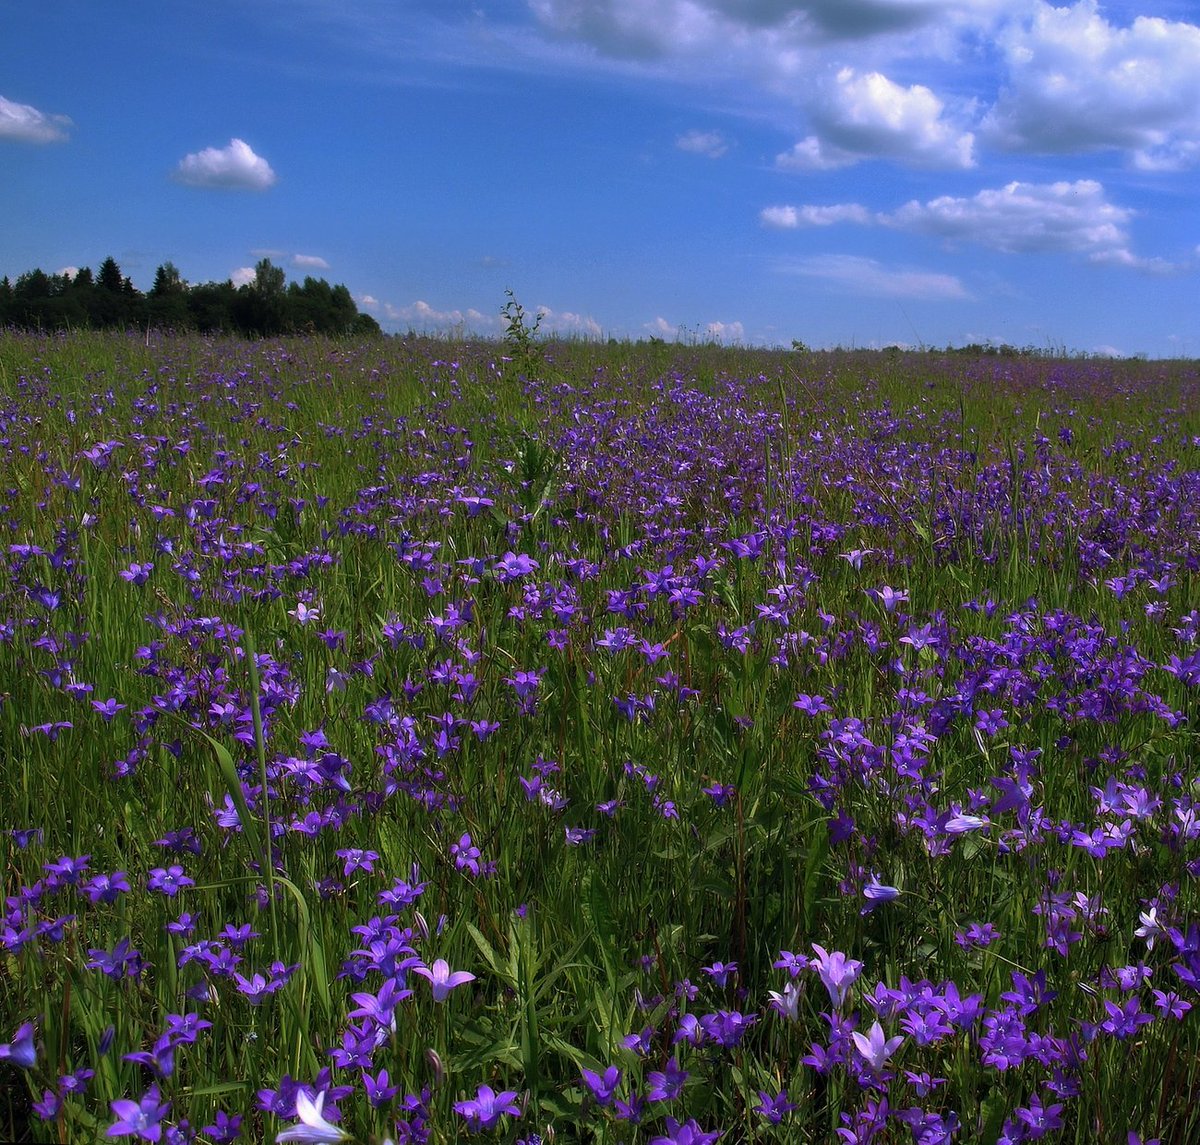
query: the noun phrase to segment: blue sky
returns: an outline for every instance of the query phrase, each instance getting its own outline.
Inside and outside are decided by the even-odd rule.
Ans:
[[[1037,0],[295,0],[126,0],[111,4],[60,0],[4,8],[0,30],[0,275],[92,265],[111,254],[142,290],[168,259],[192,282],[241,278],[264,255],[298,279],[309,274],[344,283],[387,330],[499,332],[507,288],[551,330],[596,336],[694,338],[772,345],[956,345],[986,341],[1100,353],[1200,356],[1200,21],[1192,1],[1050,4]]]

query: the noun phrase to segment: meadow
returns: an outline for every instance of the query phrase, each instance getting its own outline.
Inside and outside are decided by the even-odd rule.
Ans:
[[[243,341],[104,334],[0,336],[0,861],[0,1139],[58,1142],[593,1142],[1186,1142],[1200,1139],[1200,915],[1200,574],[1200,367],[1194,362],[1119,362],[927,353],[820,353],[541,342],[517,313],[503,344],[404,339]]]

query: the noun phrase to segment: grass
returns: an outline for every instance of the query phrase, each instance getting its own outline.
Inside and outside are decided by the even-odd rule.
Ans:
[[[1190,1140],[1196,1135],[1197,841],[1195,726],[1200,665],[1197,370],[1194,363],[1124,363],[542,343],[263,341],[7,336],[0,340],[1,720],[4,890],[0,1135],[36,1141],[236,1139],[329,1140],[296,1124],[301,1093],[356,1141],[456,1140],[474,1128],[502,1140],[721,1141]],[[438,999],[423,973],[439,959],[475,977]],[[831,957],[859,965],[835,990]]]

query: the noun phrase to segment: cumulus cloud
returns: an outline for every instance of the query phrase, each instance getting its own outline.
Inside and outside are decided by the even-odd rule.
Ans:
[[[1006,252],[1060,251],[1104,258],[1128,249],[1128,226],[1134,211],[1109,202],[1102,184],[1093,180],[1040,184],[1012,182],[1001,188],[982,190],[971,198],[944,196],[922,203],[912,201],[879,220],[888,225],[929,234],[951,241],[971,241]]]
[[[230,276],[230,280],[235,287],[240,287],[246,285],[252,285],[256,280],[256,272],[254,267],[241,267],[234,270]]]
[[[394,323],[405,324],[414,330],[447,332],[468,330],[482,332],[500,329],[500,316],[487,315],[473,308],[463,309],[454,308],[442,310],[434,307],[422,299],[411,304],[399,307],[385,302],[381,308],[386,318]]]
[[[764,225],[780,229],[795,229],[803,227],[825,227],[840,223],[867,224],[875,220],[873,213],[861,204],[850,203],[824,206],[814,205],[795,206],[785,205],[764,208],[760,213],[760,220]]]
[[[832,170],[853,165],[861,161],[865,156],[838,147],[813,135],[809,135],[787,151],[776,156],[776,165],[783,170],[801,173]]]
[[[1002,187],[982,190],[969,197],[943,196],[924,202],[912,201],[891,212],[874,212],[860,204],[773,206],[760,211],[760,221],[769,226],[785,229],[845,223],[882,226],[933,236],[951,244],[967,242],[1007,253],[1053,252],[1080,255],[1093,262],[1164,274],[1180,268],[1166,260],[1140,257],[1132,253],[1128,227],[1136,212],[1109,201],[1103,185],[1091,179],[1040,184],[1015,181]]]
[[[914,32],[939,20],[995,7],[993,0],[726,0],[530,0],[530,7],[543,25],[557,35],[583,40],[602,53],[621,58],[653,58],[710,45],[725,45],[757,35],[761,44],[806,42],[853,41]]]
[[[676,147],[682,151],[703,156],[709,158],[720,158],[728,152],[729,144],[719,131],[690,130],[676,139]]]
[[[781,269],[791,273],[821,280],[834,289],[847,294],[932,301],[968,300],[972,297],[960,280],[952,275],[901,267],[890,267],[870,258],[840,254],[826,254],[800,259],[784,264]]]
[[[588,338],[600,338],[603,333],[602,327],[593,317],[570,311],[556,311],[546,306],[540,306],[535,309],[535,314],[541,314],[540,332]]]
[[[745,329],[742,322],[711,321],[696,327],[674,324],[661,316],[657,316],[654,320],[643,324],[641,328],[654,337],[666,340],[691,342],[702,341],[710,341],[730,343],[742,343],[745,338]]]
[[[293,267],[299,269],[315,269],[326,270],[330,269],[330,264],[323,258],[319,256],[296,253],[292,255],[290,262]]]
[[[1141,16],[1126,27],[1113,26],[1101,13],[1096,0],[1082,0],[1070,7],[1055,7],[1040,1],[1031,19],[1009,25],[998,40],[1006,62],[1008,82],[980,129],[991,142],[1010,149],[1057,153],[1113,149],[1129,150],[1136,166],[1152,170],[1173,169],[1200,161],[1200,25]]]
[[[900,85],[878,71],[861,72],[844,66],[824,89],[810,114],[817,131],[777,157],[777,165],[786,170],[823,170],[846,166],[867,158],[886,157],[912,165],[963,168],[974,167],[974,133],[963,128],[964,111],[952,115],[943,100],[924,84]]]
[[[17,103],[0,96],[0,140],[6,140],[39,144],[63,141],[67,139],[69,130],[73,125],[71,120],[64,115],[45,113],[30,105]]]
[[[744,339],[745,335],[743,323],[736,321],[728,323],[717,321],[707,323],[704,329],[707,336],[712,339],[721,342],[741,343]]]
[[[389,323],[419,331],[454,333],[471,332],[483,334],[501,333],[505,320],[498,314],[487,314],[473,308],[456,308],[438,309],[422,299],[408,305],[398,306],[365,295],[361,304],[379,312]],[[600,337],[603,333],[600,325],[593,317],[570,311],[557,311],[545,305],[528,310],[531,319],[540,314],[539,332],[543,334],[588,337]]]
[[[679,327],[670,323],[663,316],[657,316],[653,321],[643,324],[643,328],[654,337],[666,340],[675,340],[680,332]]]
[[[256,154],[248,144],[239,138],[233,138],[225,148],[207,148],[199,152],[186,155],[175,170],[175,177],[180,183],[195,187],[221,189],[242,189],[263,191],[275,184],[277,177],[267,160]]]

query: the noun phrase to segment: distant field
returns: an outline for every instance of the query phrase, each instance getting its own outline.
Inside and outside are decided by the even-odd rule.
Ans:
[[[476,1132],[495,1140],[631,1142],[1188,1142],[1200,1139],[1200,914],[1200,364],[892,353],[844,354],[541,342],[516,327],[506,343],[0,336],[0,838],[5,894],[0,953],[0,1140],[450,1142]]]

